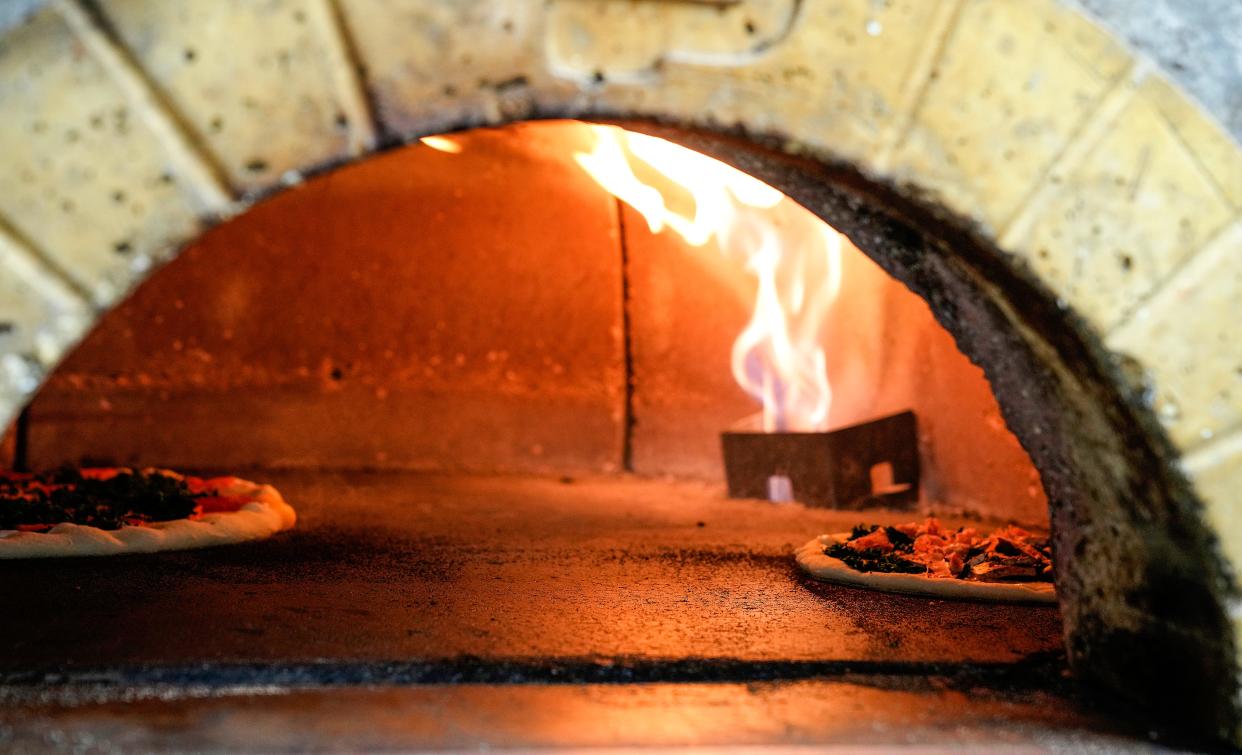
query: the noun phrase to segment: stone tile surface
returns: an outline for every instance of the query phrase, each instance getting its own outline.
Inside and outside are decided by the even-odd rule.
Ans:
[[[559,75],[578,78],[583,84],[598,80],[599,75],[615,82],[635,84],[658,75],[664,64],[675,63],[736,65],[760,57],[759,52],[783,41],[797,20],[798,3],[790,0],[744,0],[724,6],[701,4],[634,3],[623,0],[553,0],[547,20],[546,47],[552,69]],[[637,44],[620,45],[607,40],[609,36],[638,40]]]
[[[1242,427],[1242,337],[1238,337],[1242,319],[1242,273],[1232,261],[1242,258],[1242,219],[1238,219],[1175,274],[1169,283],[1147,304],[1143,306],[1109,338],[1108,345],[1119,353],[1135,355],[1147,364],[1147,374],[1154,391],[1154,409],[1178,446],[1189,447],[1205,443],[1219,435]]]
[[[348,151],[348,119],[334,87],[332,59],[327,53],[322,29],[315,22],[314,0],[270,0],[260,3],[231,0],[191,3],[153,3],[142,0],[105,0],[102,10],[127,50],[181,119],[192,135],[222,169],[234,187],[252,191],[275,183],[285,171],[303,169],[346,157]]]
[[[1215,181],[1201,169],[1199,159],[1171,126],[1147,93],[1154,84],[1147,84],[1119,115],[1082,163],[1065,172],[1055,172],[1049,177],[1057,188],[1042,205],[1029,235],[1017,244],[1026,251],[1032,267],[1057,290],[1067,303],[1102,330],[1119,321],[1228,222],[1234,212]]]
[[[40,335],[49,331],[59,318],[56,307],[38,294],[38,290],[29,284],[27,280],[14,274],[11,269],[0,270],[0,351],[17,359],[24,355],[35,355],[38,342],[46,339]]]
[[[1233,432],[1206,445],[1187,458],[1184,465],[1189,477],[1193,480],[1206,505],[1206,517],[1215,529],[1226,536],[1222,537],[1220,546],[1224,557],[1232,564],[1242,563],[1242,538],[1228,537],[1227,533],[1237,532],[1242,526],[1242,432]],[[1242,629],[1242,619],[1238,618],[1235,607],[1234,626]]]
[[[660,38],[659,55],[651,49],[643,55],[660,63],[646,76],[627,75],[624,68],[614,80],[604,58],[558,58],[559,39],[583,37],[578,49],[586,50],[586,39],[607,40],[611,33],[607,24],[587,23],[585,9],[575,13],[585,21],[566,30],[549,23],[548,47],[553,67],[567,66],[584,71],[599,67],[607,80],[591,90],[593,99],[608,110],[674,113],[688,122],[746,126],[748,131],[789,138],[792,147],[804,144],[837,156],[873,164],[876,152],[903,119],[908,85],[918,80],[917,66],[924,46],[935,43],[936,4],[899,0],[885,3],[831,2],[804,3],[788,20],[778,13],[791,5],[783,2],[771,3],[767,13],[756,13],[750,3],[732,7],[712,35],[697,29],[712,17],[704,8],[660,11],[670,29]],[[754,28],[751,46],[742,46],[736,32],[749,24]],[[734,48],[734,53],[699,54],[704,44]],[[572,0],[561,5],[576,9],[580,4]]]
[[[1156,78],[1150,83],[1147,94],[1160,110],[1181,140],[1193,149],[1197,164],[1210,178],[1235,208],[1242,208],[1242,151],[1235,140],[1218,124],[1211,120],[1196,103],[1174,88],[1172,84],[1161,78]]]
[[[50,266],[0,227],[0,355],[0,359],[28,361],[42,371],[54,364],[65,348],[89,327],[92,318],[89,303],[52,270]],[[6,411],[0,407],[0,417],[7,416]]]
[[[1130,66],[1130,59],[1118,43],[1076,13],[1053,0],[1022,0],[1014,3],[965,0],[914,116],[909,133],[894,156],[891,171],[896,180],[914,182],[960,214],[981,222],[988,229],[999,229],[1017,211],[1052,162],[1088,118],[1109,87]]]
[[[42,11],[25,25],[8,33],[0,52],[0,151],[8,157],[0,163],[0,217],[64,270],[103,307],[111,304],[158,261],[168,258],[180,242],[198,231],[196,212],[177,183],[156,140],[101,66],[79,44],[68,27],[52,11]]]
[[[485,0],[467,3],[441,3],[418,0],[341,0],[340,5],[349,33],[356,42],[365,80],[375,102],[378,117],[387,133],[399,137],[431,133],[468,124],[492,123],[519,117],[528,111],[533,87],[555,91],[562,86],[566,97],[573,97],[575,88],[566,83],[559,86],[546,72],[542,53],[536,42],[542,22],[540,7],[522,0]]]
[[[16,429],[15,425],[10,425],[2,432],[0,432],[0,469],[12,469],[14,464],[16,451],[17,441]]]

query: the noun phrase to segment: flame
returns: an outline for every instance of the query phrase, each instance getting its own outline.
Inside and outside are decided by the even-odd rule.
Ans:
[[[426,136],[419,139],[421,143],[436,150],[452,154],[457,154],[462,152],[462,146],[455,141],[443,136]]]
[[[591,126],[597,140],[593,151],[576,153],[575,159],[603,188],[641,213],[653,234],[669,227],[692,246],[701,247],[715,239],[722,254],[743,264],[757,279],[758,289],[752,318],[733,344],[731,360],[733,375],[742,388],[763,405],[763,429],[768,432],[825,430],[832,400],[820,330],[841,286],[841,236],[777,190],[748,175],[714,159],[661,139],[606,126]],[[635,168],[643,172],[660,174],[671,189],[687,192],[693,200],[693,213],[674,211],[665,192],[638,177]]]

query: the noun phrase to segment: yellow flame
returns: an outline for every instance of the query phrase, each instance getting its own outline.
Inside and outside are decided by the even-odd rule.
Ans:
[[[419,139],[421,143],[436,150],[452,154],[456,154],[462,152],[462,146],[455,141],[443,136],[427,136]]]
[[[576,153],[575,159],[604,189],[641,212],[653,234],[670,227],[692,246],[702,246],[715,239],[723,256],[742,262],[757,279],[758,291],[751,320],[734,343],[731,359],[733,375],[744,390],[762,404],[764,431],[810,431],[826,429],[832,396],[826,370],[826,356],[819,338],[821,328],[841,285],[841,236],[772,187],[717,160],[658,138],[604,126],[591,126],[597,140],[593,151]],[[657,173],[693,197],[693,214],[673,211],[663,191],[637,177],[635,166]]]

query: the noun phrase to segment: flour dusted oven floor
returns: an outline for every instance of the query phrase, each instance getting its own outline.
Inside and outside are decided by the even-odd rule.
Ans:
[[[715,486],[630,479],[556,479],[379,473],[254,472],[247,475],[276,483],[299,511],[298,528],[269,541],[212,550],[119,558],[0,563],[0,696],[0,745],[35,741],[49,730],[68,737],[123,733],[133,747],[205,748],[222,721],[257,750],[374,746],[421,746],[758,743],[846,741],[924,741],[934,730],[953,742],[990,740],[1015,738],[1104,736],[1107,727],[1077,704],[1061,674],[1059,619],[1055,608],[968,603],[889,595],[811,582],[798,574],[790,552],[818,532],[847,528],[861,519],[893,522],[909,515],[843,513],[723,498]]]

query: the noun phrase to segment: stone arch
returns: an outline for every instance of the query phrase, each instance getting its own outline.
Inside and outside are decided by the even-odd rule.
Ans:
[[[139,0],[61,1],[7,32],[0,50],[0,147],[10,157],[0,168],[0,416],[11,415],[95,318],[205,227],[306,175],[426,133],[538,117],[634,118],[736,134],[766,145],[766,163],[711,136],[696,143],[757,172],[797,164],[775,181],[847,232],[850,216],[875,219],[852,230],[861,245],[924,295],[989,370],[1002,395],[1031,365],[1046,367],[1049,393],[1093,421],[1064,428],[1081,443],[1034,454],[1051,486],[1086,496],[1054,511],[1063,556],[1069,554],[1067,629],[1077,668],[1114,687],[1158,691],[1160,679],[1124,669],[1146,641],[1159,640],[1184,667],[1172,694],[1199,706],[1202,726],[1234,734],[1236,566],[1242,559],[1235,490],[1242,486],[1242,341],[1233,332],[1242,280],[1242,150],[1178,90],[1117,41],[1057,0],[896,2],[878,8],[864,0],[744,0],[734,3],[491,0],[467,4],[413,0],[297,0],[172,4]],[[1010,411],[1010,420],[1033,450],[1054,417]],[[1153,533],[1159,537],[1132,562],[1094,546]],[[1014,337],[989,346],[979,325],[989,323]],[[1178,617],[1193,582],[1192,621]]]

